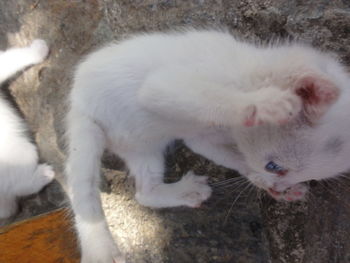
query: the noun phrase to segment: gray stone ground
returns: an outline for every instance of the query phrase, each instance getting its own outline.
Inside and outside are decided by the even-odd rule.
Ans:
[[[62,120],[66,110],[64,101],[69,91],[73,68],[82,56],[107,41],[118,39],[135,32],[165,30],[180,26],[206,27],[211,26],[225,26],[245,39],[266,41],[275,38],[299,39],[322,49],[338,53],[346,64],[350,66],[350,2],[346,0],[315,0],[311,1],[289,0],[237,0],[196,0],[192,1],[178,0],[136,0],[132,1],[120,0],[15,0],[0,2],[0,48],[28,44],[33,38],[44,38],[51,46],[50,58],[44,63],[29,69],[9,83],[8,87],[11,98],[15,101],[27,122],[39,147],[42,160],[51,163],[61,179],[63,165],[65,157]],[[111,229],[130,262],[174,263],[201,262],[228,262],[233,263],[264,262],[343,263],[350,262],[350,210],[349,181],[333,181],[315,185],[308,202],[289,204],[276,202],[265,196],[252,191],[243,193],[233,205],[242,188],[216,188],[213,197],[199,209],[178,208],[174,209],[153,210],[139,206],[133,199],[133,184],[126,176],[122,165],[116,158],[106,155],[104,162],[105,183],[102,198]],[[215,165],[204,159],[194,155],[180,144],[171,149],[167,162],[169,168],[167,180],[177,180],[182,173],[192,168],[196,173],[209,175],[213,182],[236,176],[234,172]],[[65,199],[58,182],[51,184],[38,195],[25,198],[21,203],[21,211],[13,220],[18,220],[65,205]]]

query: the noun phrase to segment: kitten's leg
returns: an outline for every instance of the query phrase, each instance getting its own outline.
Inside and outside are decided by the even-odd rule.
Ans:
[[[0,83],[1,83],[13,75],[17,72],[31,65],[39,63],[43,61],[47,55],[49,50],[44,40],[34,40],[30,46],[22,48],[13,48],[0,53]]]
[[[15,214],[17,210],[17,205],[15,196],[11,195],[12,196],[9,196],[5,194],[1,194],[0,203],[0,219],[8,218],[9,217]]]
[[[75,214],[76,226],[78,233],[81,247],[82,263],[120,263],[124,262],[120,252],[117,247],[109,230],[101,204],[99,191],[100,173],[100,161],[105,145],[105,137],[102,130],[90,119],[83,114],[77,113],[71,110],[68,117],[68,129],[69,151],[67,166],[67,176],[70,195],[73,210]]]
[[[271,123],[275,124],[285,122],[294,117],[302,111],[302,99],[292,90],[284,90],[273,87],[268,87],[257,90],[247,91],[241,90],[233,84],[221,84],[212,80],[208,80],[206,76],[197,72],[196,68],[176,67],[170,67],[161,69],[149,75],[143,84],[138,94],[139,100],[143,107],[151,111],[171,119],[180,119],[195,122],[199,122],[209,126],[211,125],[231,127],[237,125],[251,126],[266,123]]]
[[[147,206],[156,208],[182,206],[197,207],[204,201],[209,198],[211,194],[211,190],[207,183],[207,177],[203,176],[197,176],[190,172],[183,176],[181,180],[175,183],[166,184],[163,182],[164,170],[164,160],[162,150],[155,150],[142,153],[129,153],[123,156],[130,170],[131,175],[135,176],[136,184],[136,198],[140,204]],[[145,147],[139,147],[143,149]]]
[[[247,166],[244,159],[243,155],[238,151],[236,147],[227,143],[222,142],[220,139],[216,140],[216,138],[211,135],[208,136],[200,136],[192,138],[186,139],[184,141],[187,146],[196,153],[201,155],[215,162],[216,164],[224,166],[224,167],[238,171],[242,175],[247,175]]]

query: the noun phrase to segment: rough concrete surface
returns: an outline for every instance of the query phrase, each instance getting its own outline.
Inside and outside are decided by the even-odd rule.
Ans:
[[[245,39],[267,41],[273,38],[299,39],[325,50],[338,53],[346,64],[350,66],[350,2],[346,0],[314,0],[310,1],[292,0],[192,0],[133,0],[14,0],[0,2],[0,48],[27,44],[35,38],[43,38],[50,44],[51,52],[47,61],[26,71],[10,82],[8,86],[9,92],[26,120],[39,147],[42,160],[51,163],[61,178],[65,156],[63,135],[64,129],[62,120],[66,111],[65,99],[71,87],[72,70],[81,57],[102,44],[114,39],[120,39],[132,33],[172,29],[181,26],[207,27],[212,26],[225,26]],[[349,181],[331,181],[315,185],[308,201],[304,203],[278,203],[254,190],[241,191],[244,187],[215,188],[213,197],[199,209],[182,208],[155,210],[142,207],[136,203],[133,197],[134,188],[131,180],[127,178],[122,165],[116,158],[106,155],[104,162],[105,183],[102,198],[108,221],[117,241],[130,262],[174,263],[201,262],[235,262],[337,263],[350,262],[350,218]],[[196,173],[210,175],[212,183],[238,175],[195,155],[179,144],[170,150],[167,161],[169,181],[176,180],[187,170],[193,169]],[[67,204],[58,183],[52,183],[39,194],[22,200],[20,213],[13,220],[18,220]]]

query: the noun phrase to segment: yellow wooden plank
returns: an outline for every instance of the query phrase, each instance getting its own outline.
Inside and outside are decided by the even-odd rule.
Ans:
[[[49,213],[4,227],[0,228],[0,263],[78,263],[80,257],[73,225],[72,217],[68,209],[60,209]]]

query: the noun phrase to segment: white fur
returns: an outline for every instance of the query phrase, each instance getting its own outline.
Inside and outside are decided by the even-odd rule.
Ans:
[[[0,193],[0,218],[6,218],[14,214],[17,208],[16,199],[20,196],[28,195],[37,192],[45,185],[52,181],[54,174],[51,167],[46,164],[38,164],[38,155],[35,145],[31,143],[26,134],[26,128],[24,123],[14,110],[4,98],[0,97]],[[30,46],[23,48],[13,48],[0,53],[0,84],[17,72],[28,66],[41,62],[47,56],[48,50],[46,43],[42,40],[35,40]]]
[[[333,133],[339,133],[330,122],[337,122],[331,114],[322,117],[327,110],[334,112],[340,107],[342,118],[338,125],[346,126],[340,134],[345,137],[345,132],[349,130],[349,114],[343,110],[347,105],[338,103],[332,107],[339,90],[345,90],[349,79],[337,62],[315,50],[298,44],[286,44],[278,46],[258,47],[237,40],[228,33],[215,31],[189,31],[181,33],[161,33],[140,35],[117,44],[111,44],[91,54],[79,66],[75,76],[74,86],[70,95],[71,108],[68,117],[69,158],[67,167],[68,181],[82,249],[82,263],[111,263],[119,253],[111,238],[101,207],[98,188],[101,155],[106,148],[123,158],[136,180],[136,198],[142,204],[152,207],[186,206],[197,207],[210,196],[211,191],[204,178],[190,173],[174,184],[163,184],[164,165],[163,152],[169,142],[181,138],[194,151],[222,165],[239,171],[258,186],[281,194],[285,200],[302,198],[307,190],[300,182],[311,179],[321,179],[349,169],[350,146],[347,145],[346,155],[339,157],[329,155],[333,163],[327,163],[321,150],[317,149],[317,144],[321,144]],[[330,101],[316,104],[306,103],[297,92],[303,86],[314,89]],[[267,172],[263,169],[270,158],[279,158],[291,172],[282,177]],[[341,95],[349,98],[348,90]],[[238,150],[229,147],[235,143]],[[309,121],[294,121],[303,118]],[[288,123],[280,128],[280,123]],[[338,165],[334,170],[334,161]],[[278,155],[292,153],[285,156]]]

